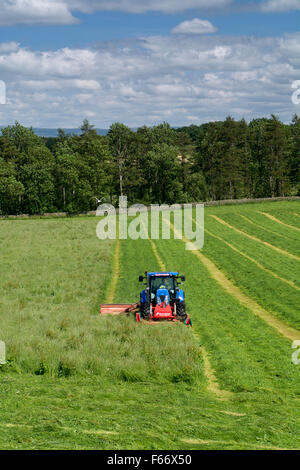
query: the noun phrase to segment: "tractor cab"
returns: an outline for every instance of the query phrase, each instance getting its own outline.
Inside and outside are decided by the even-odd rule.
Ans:
[[[169,303],[171,298],[173,300],[176,288],[175,280],[173,276],[168,277],[156,276],[150,276],[149,282],[151,301],[158,303],[164,302]]]

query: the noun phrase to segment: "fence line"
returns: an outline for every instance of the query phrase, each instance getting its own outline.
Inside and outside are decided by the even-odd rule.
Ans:
[[[239,199],[227,200],[213,201],[199,202],[189,203],[193,206],[196,206],[198,204],[204,204],[205,207],[215,206],[232,205],[244,204],[259,203],[268,202],[291,201],[300,201],[300,196],[291,196],[289,197],[261,198],[251,199]],[[0,216],[0,220],[3,219],[19,219],[42,218],[52,218],[73,217],[96,216],[96,211],[89,211],[81,213],[73,213],[59,212],[38,214],[32,215],[28,214],[12,215]],[[150,205],[146,208],[150,211]],[[180,207],[184,205],[179,203]],[[119,209],[116,209],[117,214]]]

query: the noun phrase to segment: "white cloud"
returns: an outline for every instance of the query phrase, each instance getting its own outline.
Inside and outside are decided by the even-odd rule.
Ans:
[[[216,26],[215,28],[212,23],[206,20],[203,20],[196,18],[190,21],[184,21],[170,31],[174,34],[199,34],[212,33],[217,31],[217,30]]]
[[[214,49],[213,53],[217,59],[224,59],[230,54],[231,50],[231,48],[229,47],[220,46],[216,46]]]
[[[68,8],[67,4],[63,1],[55,0],[2,0],[1,3],[0,26],[3,26],[15,24],[70,24],[78,22],[72,15]]]
[[[222,8],[226,7],[231,4],[233,0],[210,0],[209,4],[206,0],[184,0],[186,1],[178,0],[89,0],[88,2],[85,0],[65,0],[69,6],[71,10],[75,10],[87,12],[108,10],[106,11],[124,11],[132,13],[143,13],[151,11],[157,11],[167,13],[176,13],[194,9],[194,10]]]
[[[45,91],[54,90],[79,89],[84,91],[97,91],[101,89],[101,87],[97,80],[92,80],[68,79],[62,79],[58,80],[23,80],[19,83],[25,88],[29,90],[47,90]]]
[[[84,73],[85,69],[92,71],[95,64],[97,53],[86,49],[74,49],[64,48],[57,51],[37,52],[23,48],[19,48],[18,50],[6,55],[0,55],[0,69],[17,73],[21,73],[23,76],[30,75],[46,77],[74,77]]]
[[[174,126],[223,118],[230,113],[239,118],[244,115],[248,119],[273,113],[288,121],[294,113],[300,111],[291,101],[291,84],[300,78],[300,33],[275,38],[181,35],[159,36],[120,42],[99,43],[97,47],[75,48],[65,48],[54,51],[34,51],[12,43],[0,44],[0,77],[7,85],[7,105],[0,105],[0,124],[4,125],[18,119],[22,124],[45,127],[76,127],[84,118],[91,115],[93,123],[99,127],[108,127],[113,121],[122,121],[133,127],[144,124],[151,125],[166,119]]]
[[[216,9],[222,9],[231,4],[233,0],[210,0],[209,5],[206,0],[186,0],[183,2],[179,0],[77,0],[1,0],[1,5],[0,26],[4,26],[16,24],[71,24],[79,21],[73,16],[73,12],[77,12],[92,13],[96,11],[122,11],[132,13],[145,13],[151,11],[155,11],[167,13],[175,13],[187,11],[193,9],[199,10]]]
[[[264,0],[259,3],[254,3],[249,0],[243,5],[237,0],[199,0],[88,0],[0,0],[1,5],[0,26],[4,26],[16,24],[70,24],[77,23],[76,12],[82,12],[88,14],[98,11],[119,11],[140,14],[153,11],[171,14],[174,13],[182,13],[189,10],[202,11],[213,11],[240,8],[245,9],[250,8],[260,10],[266,12],[276,12],[294,10],[300,10],[300,0]],[[205,30],[205,25],[202,25],[202,31],[200,25],[195,23],[190,25],[190,30],[185,32],[192,33],[194,28],[198,29],[197,33],[214,32],[210,30]],[[185,22],[177,27],[186,28],[189,26],[184,23],[193,23],[191,22]],[[207,24],[206,28],[210,28]]]
[[[300,0],[269,0],[262,3],[261,8],[264,12],[281,12],[295,10],[300,10]]]
[[[8,53],[17,51],[19,47],[19,43],[15,42],[8,42],[0,44],[0,55],[2,54],[6,54]]]

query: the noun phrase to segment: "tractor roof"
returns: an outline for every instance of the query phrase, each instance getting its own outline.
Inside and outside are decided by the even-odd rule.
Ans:
[[[179,272],[148,272],[147,275],[152,277],[159,276],[159,277],[166,276],[164,277],[178,276],[179,274]]]

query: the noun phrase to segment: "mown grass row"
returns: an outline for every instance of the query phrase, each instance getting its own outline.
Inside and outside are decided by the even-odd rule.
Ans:
[[[245,241],[242,235],[236,234],[231,234],[229,229],[225,227],[221,232],[218,226],[218,223],[213,220],[205,224],[210,233],[206,235],[206,239],[204,252],[213,260],[220,269],[223,269],[234,283],[242,288],[244,292],[276,316],[291,326],[298,328],[300,331],[300,323],[299,312],[296,306],[300,304],[300,291],[291,285],[272,275],[272,273],[288,281],[299,287],[299,271],[300,263],[293,260],[287,260],[280,254],[271,255],[268,247],[256,247],[255,242]],[[271,271],[267,272],[233,249],[224,243],[228,240],[231,245],[260,263],[261,266]],[[222,238],[224,242],[213,236],[214,234]]]
[[[278,237],[282,239],[286,239],[293,242],[299,246],[299,235],[297,232],[297,227],[293,228],[287,227],[287,226],[270,219],[266,216],[270,213],[265,211],[253,211],[247,213],[239,212],[239,216],[246,219],[251,225],[255,227],[257,226],[264,229],[265,231],[270,232],[274,234]],[[276,213],[276,215],[281,219],[280,215],[273,211],[274,217]],[[291,227],[295,227],[292,224]]]
[[[206,218],[205,225],[206,229],[213,234],[219,236],[229,243],[233,245],[238,249],[254,259],[266,268],[280,276],[294,283],[300,288],[299,271],[299,263],[297,260],[289,258],[273,250],[269,247],[248,238],[242,234],[236,232],[228,227],[222,225],[214,219],[208,216]],[[205,247],[206,249],[206,244],[210,242],[210,235],[208,232],[205,242]]]
[[[177,241],[170,242],[166,241],[158,245],[159,253],[168,265],[177,256],[180,270],[186,274],[188,280],[185,287],[187,298],[187,303],[194,322],[194,330],[198,332],[211,356],[212,363],[223,388],[236,392],[245,392],[246,394],[255,392],[264,393],[284,393],[296,397],[299,393],[299,375],[297,369],[291,362],[291,343],[282,337],[271,327],[238,302],[235,298],[227,293],[212,278],[193,253],[186,252],[184,243]]]
[[[299,307],[300,301],[300,262],[275,251],[268,247],[248,238],[221,224],[211,216],[217,211],[207,209],[205,222],[206,234],[205,252],[212,258],[219,268],[223,268],[230,278],[248,294],[262,305],[289,325],[300,329]],[[276,210],[282,206],[277,204],[269,204],[265,205],[240,206],[228,213],[227,208],[218,208],[218,216],[225,220],[242,219],[246,216],[249,220],[257,222],[258,217],[263,217],[258,221],[269,230],[273,222],[257,211],[263,211],[277,214]],[[294,238],[293,246],[295,254],[300,248],[299,236],[291,229],[285,227],[285,235],[289,234],[291,239]],[[223,242],[227,242],[262,265],[266,270],[262,269],[229,247]],[[300,203],[285,203],[285,213],[288,209],[296,211]],[[275,246],[282,234],[273,232],[273,238],[272,242]],[[212,236],[222,237],[223,241]],[[275,275],[289,282],[284,282]]]
[[[284,204],[280,203],[279,205],[274,204],[268,205],[264,205],[262,211],[270,214],[274,216],[284,223],[289,224],[295,227],[300,228],[300,207],[299,209],[300,204],[297,201],[293,203],[289,202]],[[274,227],[278,226],[275,221],[271,224]],[[280,224],[280,230],[282,227]]]
[[[185,287],[189,311],[194,321],[193,331],[201,338],[201,342],[209,352],[211,362],[222,388],[233,391],[231,401],[238,410],[238,404],[243,404],[247,410],[245,421],[238,426],[238,433],[233,425],[232,432],[228,430],[220,432],[212,431],[215,439],[217,435],[226,435],[226,439],[232,437],[238,449],[242,440],[260,439],[256,425],[260,422],[266,439],[274,445],[287,445],[287,441],[295,448],[299,447],[300,412],[295,409],[295,403],[299,402],[300,379],[297,367],[291,363],[291,343],[279,334],[251,311],[240,304],[233,296],[228,294],[210,275],[194,254],[186,251],[184,243],[180,241],[161,241],[155,244],[159,255],[167,267],[177,259],[177,268],[187,275],[187,281]],[[199,441],[199,445],[202,449],[205,444]],[[280,421],[282,426],[272,426]],[[195,438],[190,441],[198,442]],[[249,441],[248,448],[252,447]]]
[[[289,253],[299,257],[300,251],[299,235],[296,230],[276,223],[254,210],[247,210],[246,205],[242,208],[238,208],[229,213],[224,211],[219,210],[218,212],[206,210],[209,215],[219,214],[217,216],[234,227],[245,232],[250,235],[281,249]],[[263,208],[258,209],[263,211]]]

